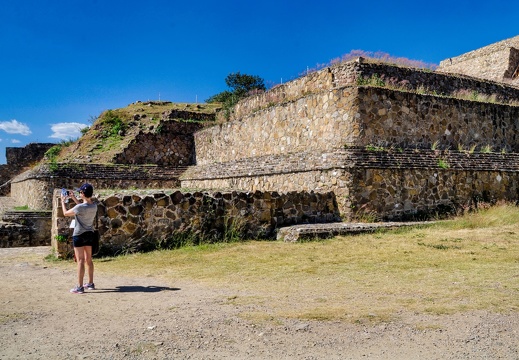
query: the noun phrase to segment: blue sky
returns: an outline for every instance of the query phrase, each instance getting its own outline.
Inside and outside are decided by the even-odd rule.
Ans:
[[[490,1],[468,0],[435,1],[302,1],[264,0],[260,1],[88,0],[0,0],[0,163],[5,163],[5,148],[23,146],[32,142],[55,142],[80,136],[79,129],[86,126],[104,110],[124,107],[137,100],[166,100],[176,102],[202,102],[210,96],[226,89],[224,79],[230,72],[238,72],[261,76],[267,85],[288,81],[304,71],[356,49],[387,52],[392,55],[433,63],[519,34],[519,2],[499,0]]]

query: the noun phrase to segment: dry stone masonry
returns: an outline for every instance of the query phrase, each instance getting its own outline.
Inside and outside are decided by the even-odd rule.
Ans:
[[[174,247],[190,241],[194,243],[201,242],[230,241],[237,237],[243,239],[274,238],[276,229],[282,226],[304,223],[322,223],[340,220],[334,193],[292,192],[285,193],[269,192],[195,192],[175,191],[171,193],[157,192],[148,194],[135,191],[127,191],[124,193],[98,197],[98,215],[97,226],[102,236],[102,253],[107,254],[115,254],[164,248]],[[69,219],[64,217],[60,205],[59,191],[56,189],[53,216],[53,245],[65,257],[70,249],[70,240],[66,243],[59,242],[58,238],[70,238]]]
[[[32,143],[20,148],[12,147],[6,147],[6,158],[7,164],[0,165],[0,196],[5,196],[10,194],[10,180],[15,176],[24,171],[24,169],[37,163],[44,157],[45,152],[55,145],[51,143]]]
[[[443,72],[463,74],[496,81],[508,81],[519,86],[519,36],[511,38],[501,41],[459,56],[447,59],[441,62],[438,70]]]
[[[160,166],[169,167],[186,166],[195,164],[194,151],[194,133],[203,128],[202,123],[192,122],[170,121],[164,121],[155,127],[152,132],[145,132],[141,131],[122,152],[115,157],[114,161],[119,164],[155,164]],[[167,119],[170,116],[194,116],[194,113],[182,113],[179,111],[175,111],[164,115]],[[210,119],[214,120],[214,115],[211,117],[205,114],[198,115],[204,115],[203,119]]]
[[[518,173],[515,164],[518,149],[519,89],[503,84],[462,76],[455,76],[382,64],[374,64],[359,60],[329,68],[274,89],[274,94],[265,93],[245,100],[238,104],[232,121],[201,130],[195,134],[197,166],[189,167],[180,178],[182,185],[192,188],[230,187],[243,190],[278,191],[306,190],[335,192],[342,218],[366,217],[390,220],[426,217],[432,214],[473,206],[479,201],[517,200]],[[499,99],[499,102],[485,102],[457,97],[458,89]],[[383,86],[356,85],[359,79],[382,79]]]
[[[70,189],[79,187],[83,182],[90,182],[96,189],[161,188],[174,188],[180,185],[178,177],[186,168],[164,168],[153,165],[80,164],[42,164],[12,179],[12,190],[11,195],[18,203],[26,205],[31,209],[40,210],[52,209],[52,195],[55,189],[66,188]]]

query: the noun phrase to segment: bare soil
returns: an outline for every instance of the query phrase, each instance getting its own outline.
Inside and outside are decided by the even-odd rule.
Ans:
[[[481,311],[438,316],[402,312],[396,321],[385,323],[352,323],[287,319],[268,321],[249,321],[240,314],[267,312],[268,305],[238,304],[228,300],[237,294],[224,288],[211,287],[187,281],[166,283],[162,279],[153,277],[134,278],[123,276],[110,276],[98,271],[96,275],[97,290],[78,295],[68,293],[75,280],[75,267],[66,268],[42,261],[50,247],[0,249],[0,359],[285,359],[519,359],[519,314],[495,314]]]

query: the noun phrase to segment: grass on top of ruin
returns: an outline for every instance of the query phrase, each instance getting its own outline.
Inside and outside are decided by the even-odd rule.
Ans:
[[[406,312],[436,315],[478,310],[503,313],[519,311],[519,208],[511,205],[500,205],[451,220],[439,221],[432,225],[300,243],[257,241],[197,246],[96,260],[97,279],[101,283],[104,274],[121,274],[132,277],[159,277],[172,287],[179,287],[192,282],[210,287],[227,289],[228,295],[222,298],[222,305],[252,305],[253,311],[244,310],[243,317],[255,322],[271,321],[279,322],[284,318],[289,318],[359,322],[389,321]]]

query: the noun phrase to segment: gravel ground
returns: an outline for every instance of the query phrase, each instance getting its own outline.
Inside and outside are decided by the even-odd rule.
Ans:
[[[474,312],[440,316],[409,313],[400,313],[397,321],[380,324],[285,320],[251,322],[240,316],[245,312],[268,312],[267,305],[247,304],[241,305],[229,300],[237,293],[230,293],[224,288],[211,288],[191,282],[166,283],[155,277],[136,278],[96,275],[97,290],[79,296],[68,292],[75,279],[75,269],[56,268],[41,259],[51,250],[47,247],[36,248],[0,249],[0,359],[519,359],[519,314],[498,314],[483,312]]]

